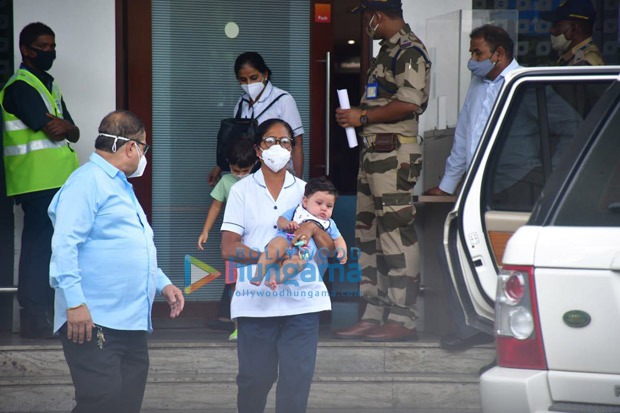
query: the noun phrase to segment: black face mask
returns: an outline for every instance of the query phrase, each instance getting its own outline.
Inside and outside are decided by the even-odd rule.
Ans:
[[[51,68],[54,61],[56,57],[56,50],[46,51],[30,47],[30,49],[36,52],[36,58],[30,58],[30,60],[35,67],[43,71],[47,71]]]

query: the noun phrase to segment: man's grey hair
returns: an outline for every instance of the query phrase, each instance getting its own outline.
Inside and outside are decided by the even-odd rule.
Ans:
[[[96,139],[94,148],[108,152],[113,152],[114,145],[117,150],[129,141],[111,137],[106,135],[118,136],[130,139],[138,139],[145,133],[145,127],[141,120],[133,113],[127,110],[117,110],[110,113],[103,118],[98,129],[99,135]]]

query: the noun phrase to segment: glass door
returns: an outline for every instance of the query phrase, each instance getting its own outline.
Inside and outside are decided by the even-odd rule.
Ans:
[[[344,130],[335,122],[335,110],[338,106],[337,89],[347,89],[352,107],[358,105],[369,58],[369,40],[363,34],[361,13],[350,13],[359,4],[359,0],[340,0],[329,3],[324,1],[312,3],[313,23],[311,29],[311,78],[313,138],[311,144],[310,177],[327,175],[337,187],[341,195],[355,195],[359,158],[359,147],[349,148]]]

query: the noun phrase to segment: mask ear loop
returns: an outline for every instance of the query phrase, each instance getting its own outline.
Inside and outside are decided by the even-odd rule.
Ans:
[[[369,29],[373,30],[372,29],[372,26],[375,16],[374,12],[373,15],[369,21],[368,25],[367,25]]]
[[[492,56],[496,53],[497,49],[500,46],[496,46],[494,50],[491,51],[491,54],[488,59],[490,61],[494,68],[495,66],[498,62],[498,61],[495,62],[491,61]]]
[[[114,142],[111,149],[114,154],[117,150],[117,141],[120,139],[128,141],[130,141],[130,139],[129,139],[115,135],[108,134],[104,133],[100,133],[101,136],[109,137],[110,138],[114,138]]]
[[[114,138],[114,142],[111,149],[114,154],[117,150],[117,142],[119,138],[119,136],[104,133],[100,133],[101,136],[109,137],[110,138]]]
[[[374,13],[372,18],[370,24],[372,24],[372,20],[376,17],[378,18],[375,20],[376,24],[374,28],[372,29],[375,31],[377,30],[380,23],[381,17],[383,17],[379,14]]]

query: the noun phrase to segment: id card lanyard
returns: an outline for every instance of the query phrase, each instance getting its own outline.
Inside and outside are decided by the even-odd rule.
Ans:
[[[371,66],[372,74],[366,86],[366,90],[365,97],[368,100],[373,100],[378,98],[378,90],[379,86],[376,75],[377,66],[376,57],[372,59]]]

